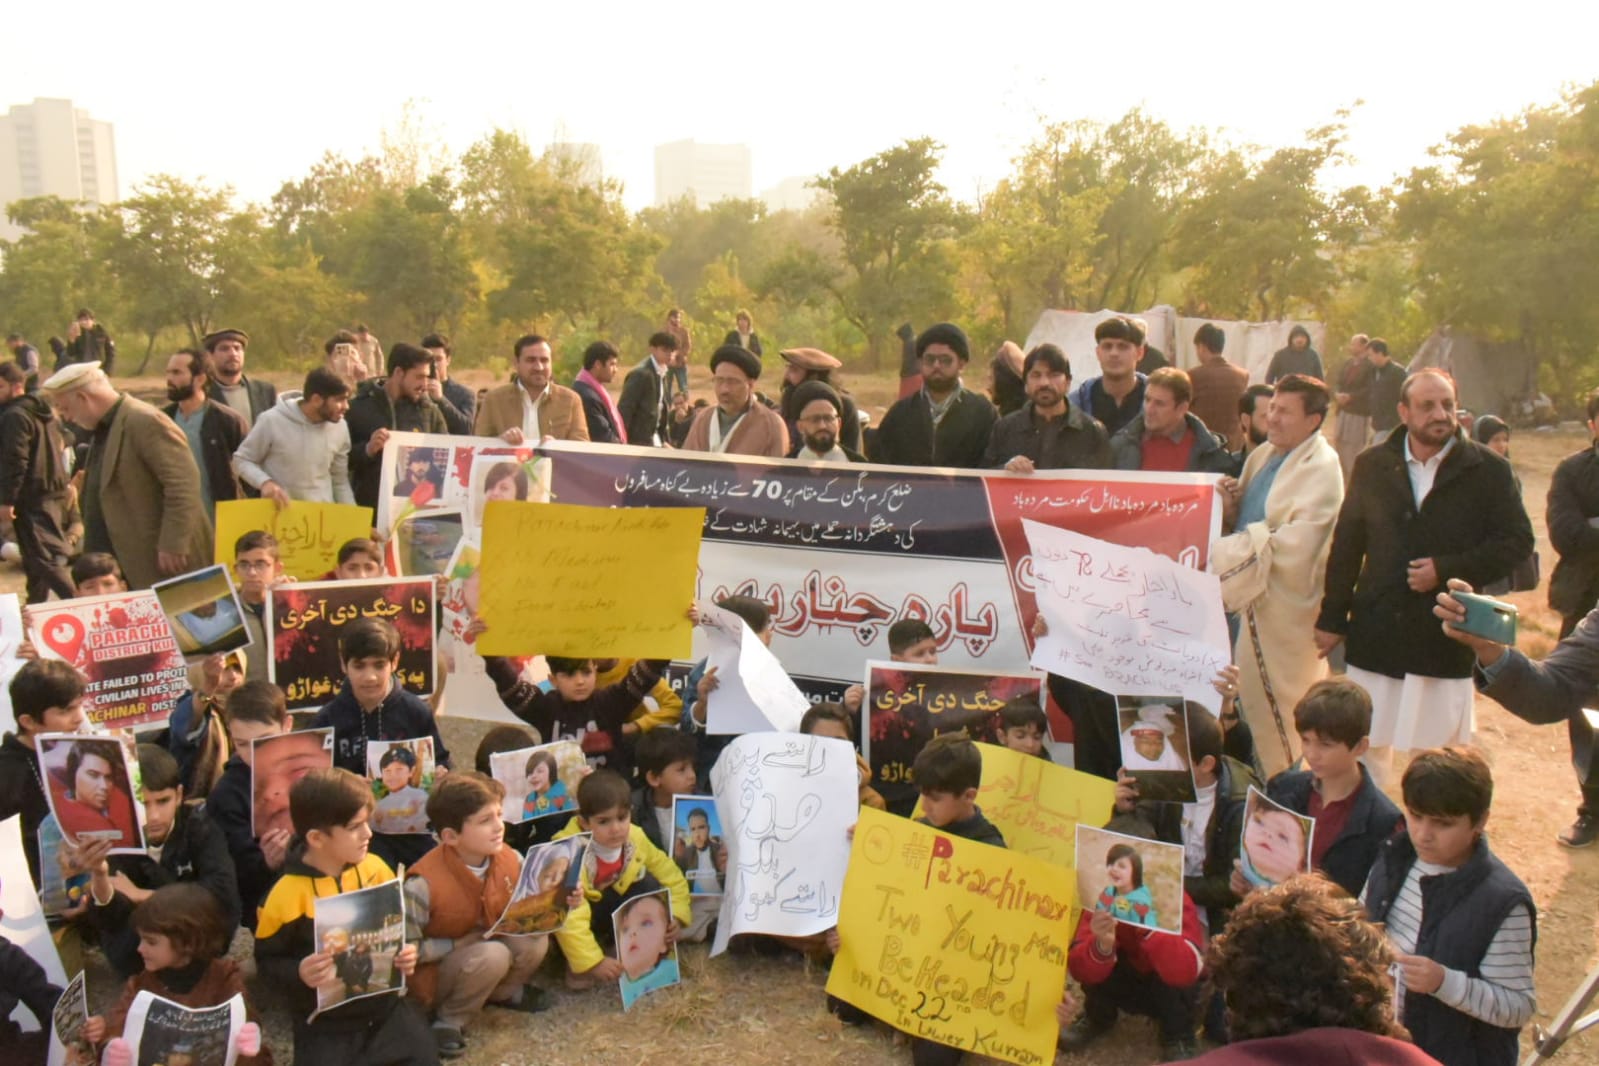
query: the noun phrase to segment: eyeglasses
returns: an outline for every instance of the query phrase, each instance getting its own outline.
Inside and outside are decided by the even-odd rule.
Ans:
[[[273,562],[266,560],[236,560],[235,567],[242,572],[246,572],[267,571],[273,569]]]
[[[934,366],[953,366],[958,364],[959,360],[956,355],[941,353],[937,354],[927,353],[920,357],[922,362]]]
[[[838,422],[839,418],[836,414],[826,413],[802,418],[797,420],[799,424],[820,425],[832,424]]]

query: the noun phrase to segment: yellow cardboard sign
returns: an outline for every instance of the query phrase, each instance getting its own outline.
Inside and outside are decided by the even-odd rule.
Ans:
[[[826,991],[916,1037],[1025,1066],[1052,1063],[1059,1029],[1055,1012],[1065,986],[1068,948],[1074,929],[1076,886],[1054,865],[1025,854],[964,839],[870,808],[860,810],[837,923],[841,945],[828,978]]]
[[[481,655],[546,655],[647,658],[687,658],[691,653],[691,626],[684,614],[695,595],[704,508],[615,508],[494,500],[485,505],[479,614],[489,628],[476,642]]]
[[[1116,783],[1000,746],[978,743],[983,765],[977,802],[986,818],[999,829],[1009,847],[1073,871],[1075,867],[1075,829],[1079,822],[1095,828],[1106,825],[1113,813]]]
[[[357,505],[294,501],[281,510],[273,501],[262,499],[219,501],[216,507],[215,562],[232,567],[236,540],[244,534],[256,530],[268,531],[276,538],[285,575],[299,581],[321,580],[336,568],[338,548],[351,539],[371,537],[373,528],[371,509]]]

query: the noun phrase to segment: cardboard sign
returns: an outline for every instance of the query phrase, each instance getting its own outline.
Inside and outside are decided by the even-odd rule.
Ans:
[[[299,581],[315,581],[326,577],[336,568],[338,551],[348,540],[371,537],[373,526],[371,509],[359,505],[296,501],[281,509],[272,501],[263,499],[220,501],[216,507],[215,561],[229,567],[233,565],[236,541],[245,533],[258,530],[271,533],[277,539],[279,556],[286,576]]]
[[[289,710],[319,707],[333,698],[344,684],[345,674],[338,647],[342,628],[359,618],[379,618],[393,623],[401,637],[400,663],[395,675],[406,690],[423,697],[431,695],[435,687],[434,626],[434,581],[424,578],[383,578],[357,581],[307,582],[273,586],[267,598],[266,628],[270,679],[284,690]]]

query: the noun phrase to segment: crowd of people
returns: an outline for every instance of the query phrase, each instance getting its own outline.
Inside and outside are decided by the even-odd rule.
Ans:
[[[1155,1019],[1164,1057],[1224,1063],[1284,1060],[1508,1065],[1532,1010],[1536,908],[1524,884],[1487,846],[1493,779],[1472,743],[1473,697],[1480,690],[1532,722],[1569,724],[1574,750],[1592,751],[1581,710],[1599,675],[1599,461],[1590,447],[1560,465],[1549,495],[1549,531],[1560,558],[1549,595],[1566,622],[1560,647],[1538,664],[1471,622],[1472,595],[1524,581],[1535,543],[1501,420],[1485,416],[1467,433],[1448,374],[1401,369],[1382,340],[1357,335],[1331,387],[1307,330],[1296,326],[1260,384],[1226,358],[1223,330],[1201,326],[1191,371],[1168,365],[1136,318],[1108,317],[1093,332],[1101,374],[1079,382],[1060,347],[1004,345],[992,359],[987,394],[968,385],[969,338],[949,322],[905,335],[915,374],[874,428],[838,380],[839,360],[815,347],[782,348],[778,398],[763,395],[764,347],[747,312],[708,357],[712,398],[688,394],[692,333],[675,309],[619,383],[621,351],[605,340],[589,345],[571,387],[554,382],[550,341],[532,333],[514,342],[512,380],[477,394],[451,378],[451,342],[437,333],[383,350],[366,328],[335,333],[299,390],[282,392],[246,373],[248,334],[224,328],[168,359],[165,409],[118,390],[110,375],[116,346],[85,310],[47,377],[34,349],[15,335],[0,380],[0,515],[10,521],[30,603],[147,586],[211,562],[215,504],[237,498],[376,504],[385,442],[394,431],[609,443],[829,463],[1000,470],[1017,477],[1055,469],[1215,473],[1223,532],[1207,549],[1228,613],[1235,662],[1218,677],[1220,716],[1190,704],[1184,717],[1197,800],[1145,800],[1122,764],[1114,696],[1053,675],[1047,689],[1071,720],[1077,769],[1117,781],[1113,829],[1183,846],[1182,932],[1157,932],[1085,909],[1069,950],[1077,987],[1060,1006],[1061,1048],[1074,1052],[1108,1038],[1123,1011]],[[684,870],[721,872],[716,856],[673,856],[672,797],[709,790],[708,769],[726,739],[704,733],[716,672],[699,663],[680,698],[661,679],[667,663],[549,657],[549,685],[533,685],[510,659],[485,661],[504,706],[526,725],[491,729],[468,770],[447,752],[431,706],[397,684],[398,634],[386,621],[350,625],[339,646],[347,682],[313,721],[335,731],[334,769],[309,772],[285,791],[286,820],[259,836],[251,814],[251,743],[292,729],[282,693],[249,664],[211,664],[166,731],[139,747],[149,855],[109,857],[105,841],[68,843],[66,864],[90,884],[66,922],[130,982],[122,1005],[87,1028],[109,1063],[130,1061],[120,1028],[136,989],[203,1007],[247,988],[226,950],[239,926],[252,931],[259,974],[293,993],[295,1058],[303,1063],[428,1063],[464,1055],[482,1010],[546,1011],[545,958],[553,938],[573,991],[621,976],[610,916],[630,898],[667,889],[671,939],[703,940],[716,917],[687,891]],[[406,866],[406,945],[393,960],[412,992],[361,999],[308,1021],[316,989],[332,980],[340,960],[311,933],[315,900],[390,880]],[[84,679],[65,663],[30,657],[10,685],[16,727],[0,745],[0,817],[19,814],[35,880],[47,797],[34,766],[37,735],[84,729]],[[506,826],[490,757],[562,737],[576,720],[606,733],[608,755],[578,785],[566,817]],[[981,762],[969,739],[948,735],[922,749],[907,795],[883,798],[862,761],[859,802],[905,814],[919,797],[925,821],[949,833],[1004,846],[976,804]],[[529,846],[579,831],[593,835],[568,917],[552,937],[486,939]],[[431,737],[440,778],[426,802],[427,836],[374,832],[365,742]],[[1262,889],[1240,873],[1240,831],[1251,786],[1315,823],[1312,875]],[[236,580],[252,612],[282,572],[272,535],[253,530],[231,546]],[[55,999],[38,971],[6,956],[0,997],[47,1019]],[[1000,734],[1007,746],[1041,757],[1048,726],[1039,707],[1006,707]],[[807,713],[801,731],[855,741],[861,692]],[[1583,848],[1599,837],[1599,760],[1592,760],[1577,820],[1560,843]],[[904,618],[888,634],[894,660],[937,662],[928,624]],[[358,539],[339,551],[339,575],[370,576],[384,567],[382,545]],[[720,602],[769,644],[773,619],[762,601],[736,595]],[[242,1063],[272,1060],[253,1021],[238,1040]],[[840,944],[836,932],[774,947],[825,957]],[[916,1039],[914,1062],[956,1062],[961,1050]],[[843,1022],[866,1021],[853,1006],[831,1002]],[[1599,439],[1599,390],[1587,411]]]

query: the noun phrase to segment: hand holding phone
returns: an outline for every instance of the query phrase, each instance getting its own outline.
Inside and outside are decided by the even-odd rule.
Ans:
[[[1453,591],[1449,594],[1465,609],[1465,618],[1453,624],[1464,633],[1507,646],[1513,646],[1517,640],[1518,610],[1514,605],[1483,595],[1461,591]]]

